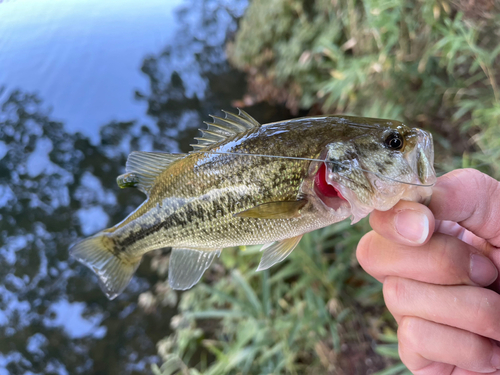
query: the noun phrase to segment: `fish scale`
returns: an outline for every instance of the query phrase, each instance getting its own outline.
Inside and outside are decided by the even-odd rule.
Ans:
[[[263,163],[256,160],[254,165],[239,163],[240,173],[234,173],[235,178],[224,179],[222,185],[209,175],[212,168],[202,168],[198,173],[186,174],[175,184],[167,178],[163,185],[178,188],[194,178],[207,182],[203,185],[199,185],[197,189],[189,189],[189,193],[193,196],[200,196],[214,190],[210,186],[219,183],[219,190],[240,185],[244,181],[248,181],[253,177],[266,174],[269,184],[263,188],[262,194],[251,194],[246,189],[239,194],[237,190],[232,194],[224,194],[209,200],[197,200],[176,211],[173,215],[180,219],[177,225],[170,225],[166,226],[159,243],[149,244],[153,246],[193,246],[193,243],[205,248],[234,246],[242,236],[256,235],[260,241],[262,225],[253,226],[252,222],[257,220],[247,219],[244,225],[239,224],[243,219],[233,216],[237,213],[277,198],[281,200],[296,199],[299,192],[300,184],[306,169],[306,162],[272,162]],[[295,164],[288,166],[289,172],[285,175],[279,173],[284,164]],[[147,205],[142,208],[146,214],[151,208]],[[138,235],[149,226],[145,225],[139,232],[133,232]],[[170,220],[172,216],[164,216],[163,222]],[[156,201],[163,197],[159,197],[155,200],[150,200],[153,207]],[[143,214],[144,222],[150,221]],[[222,211],[223,215],[217,215],[217,211]],[[138,244],[142,249],[144,244]],[[189,222],[188,227],[183,223]],[[122,227],[128,225],[123,222]],[[117,238],[122,235],[117,233]],[[187,243],[185,238],[190,238]],[[291,172],[294,168],[297,172]],[[132,253],[136,248],[130,250]],[[164,190],[168,194],[168,190]],[[236,205],[237,201],[240,205]]]
[[[227,113],[225,119],[214,116],[190,154],[175,154],[132,152],[127,162],[127,174],[118,177],[120,187],[135,187],[147,194],[147,200],[120,223],[76,244],[70,253],[95,272],[106,295],[113,299],[125,288],[144,254],[157,248],[172,247],[169,271],[169,284],[176,289],[186,289],[195,284],[224,247],[265,243],[262,259],[258,269],[265,269],[284,259],[298,243],[303,234],[351,217],[355,222],[374,209],[390,209],[399,199],[418,200],[431,195],[428,187],[407,185],[432,183],[435,176],[432,165],[433,153],[430,135],[418,129],[411,129],[397,121],[339,116],[309,117],[262,125],[241,110],[238,115]],[[318,181],[334,188],[321,191],[316,185]],[[319,174],[321,164],[320,160],[325,160],[326,169]],[[382,172],[388,173],[393,180],[383,180]]]

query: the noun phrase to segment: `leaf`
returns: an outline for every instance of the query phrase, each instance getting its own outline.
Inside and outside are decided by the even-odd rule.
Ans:
[[[262,305],[259,300],[253,289],[242,276],[238,270],[231,271],[231,274],[233,279],[240,288],[242,289],[251,305],[255,317],[256,317],[263,313]]]
[[[381,355],[387,357],[397,359],[399,359],[398,346],[397,344],[389,344],[385,345],[377,345],[375,349],[376,352]]]
[[[231,318],[236,319],[234,318],[248,317],[248,314],[243,312],[231,310],[205,310],[205,311],[186,313],[186,317],[197,319],[210,319],[227,318]]]
[[[410,375],[412,374],[406,367],[403,363],[399,363],[397,364],[392,366],[386,369],[376,372],[374,375]]]

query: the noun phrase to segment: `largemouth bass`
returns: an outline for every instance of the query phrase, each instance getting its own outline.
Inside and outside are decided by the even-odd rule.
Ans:
[[[374,210],[388,210],[400,200],[422,201],[429,197],[436,178],[433,166],[433,151],[432,136],[423,130],[410,128],[398,121],[333,115],[301,118],[262,125],[241,109],[238,115],[226,112],[225,118],[214,117],[189,154],[174,154],[151,152],[132,152],[127,160],[126,173],[117,179],[120,187],[135,186],[147,195],[147,200],[120,223],[74,245],[70,251],[73,256],[95,272],[106,295],[111,299],[120,294],[128,284],[145,253],[160,248],[171,247],[168,280],[172,288],[184,290],[195,285],[223,248],[243,245],[264,244],[262,258],[258,270],[266,269],[286,258],[297,245],[303,234],[349,218],[356,222]]]

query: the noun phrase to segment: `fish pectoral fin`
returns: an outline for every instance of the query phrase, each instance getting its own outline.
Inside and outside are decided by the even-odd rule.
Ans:
[[[129,283],[133,275],[140,263],[141,257],[132,261],[114,251],[111,243],[107,237],[101,234],[96,234],[95,236],[85,239],[80,242],[75,244],[70,250],[70,254],[93,271],[98,277],[99,283],[103,291],[110,300],[116,298],[125,288]]]
[[[237,217],[248,218],[273,219],[282,219],[295,218],[300,217],[300,211],[308,201],[304,199],[294,201],[283,201],[266,203],[259,205],[233,215]]]
[[[257,270],[258,271],[264,270],[269,268],[275,264],[284,260],[294,249],[302,238],[302,234],[298,236],[294,237],[280,241],[275,242],[264,245],[260,250],[264,252]]]
[[[220,254],[221,249],[205,249],[179,248],[173,248],[170,257],[168,273],[168,280],[171,288],[177,290],[184,290],[189,289],[197,283],[211,264],[214,258]]]
[[[147,195],[148,195],[150,190],[156,179],[171,163],[186,156],[186,154],[173,154],[157,152],[148,152],[134,151],[129,156],[126,163],[126,174],[122,175],[117,178],[117,183],[120,188],[131,187],[136,187]]]

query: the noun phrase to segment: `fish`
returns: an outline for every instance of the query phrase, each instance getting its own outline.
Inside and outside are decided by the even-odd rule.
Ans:
[[[126,173],[116,179],[120,187],[136,187],[148,198],[123,221],[75,244],[69,251],[72,256],[95,272],[104,293],[110,299],[117,297],[128,285],[144,254],[153,250],[170,247],[168,281],[172,289],[187,290],[196,284],[223,248],[262,244],[262,256],[257,271],[264,270],[285,259],[297,245],[304,234],[349,218],[355,223],[374,210],[388,210],[400,200],[424,202],[430,198],[436,177],[433,165],[434,154],[432,136],[429,132],[416,128],[411,128],[396,120],[331,115],[304,117],[262,125],[245,111],[239,109],[237,114],[224,111],[225,117],[214,116],[193,146],[193,151],[185,154],[133,151],[126,161]]]

